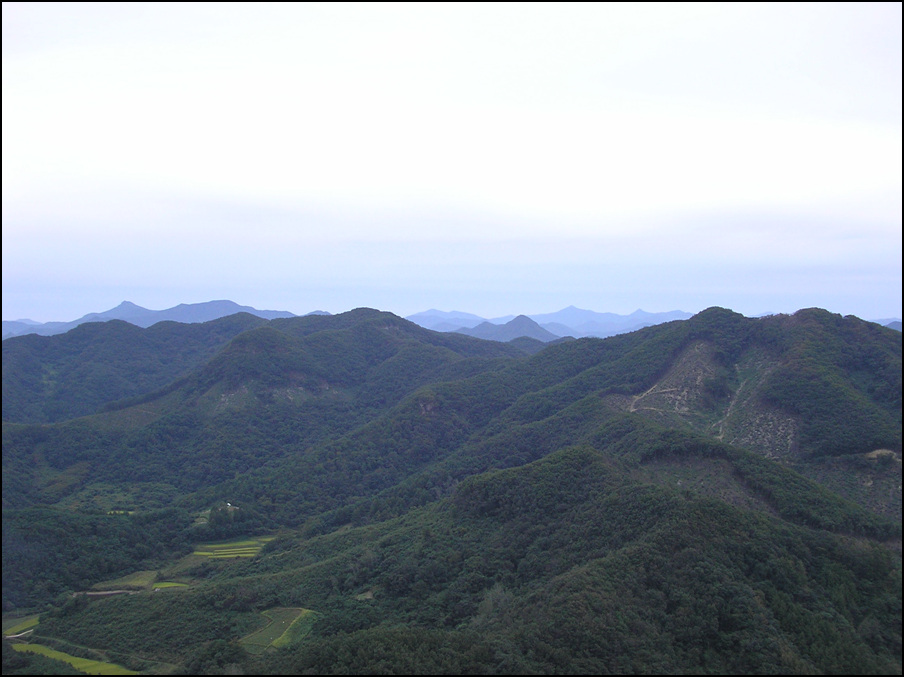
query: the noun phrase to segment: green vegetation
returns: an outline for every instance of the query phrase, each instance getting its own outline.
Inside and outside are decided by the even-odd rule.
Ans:
[[[5,608],[38,608],[67,591],[88,589],[94,584],[141,570],[151,569],[189,551],[188,543],[190,518],[187,513],[174,508],[127,516],[88,515],[46,508],[30,508],[21,510],[4,510],[2,539],[3,553],[3,596]]]
[[[2,671],[3,675],[85,675],[68,663],[39,654],[27,653],[14,650],[12,643],[3,639]]]
[[[39,654],[71,665],[78,671],[91,675],[130,675],[139,674],[138,672],[126,669],[119,665],[77,657],[37,644],[16,644],[12,647],[15,651]]]
[[[83,324],[64,335],[46,337],[35,335],[24,336],[14,343],[3,343],[3,390],[2,417],[4,421],[44,423],[58,421],[94,413],[101,407],[126,398],[141,400],[150,392],[163,388],[208,360],[237,334],[267,322],[245,313],[201,324],[160,323],[147,329],[141,329],[122,321]]]
[[[390,314],[361,309],[340,315],[232,323],[185,332],[171,325],[163,333],[102,326],[55,337],[45,345],[4,341],[3,510],[3,599],[5,611],[43,612],[32,640],[83,659],[108,659],[130,670],[197,674],[474,673],[901,673],[901,333],[815,309],[753,320],[715,307],[688,319],[602,340],[585,339],[524,348],[424,330]],[[107,412],[33,426],[21,411],[72,411],[72,401],[45,389],[36,401],[7,385],[41,376],[59,385],[104,360],[135,384],[132,400],[111,405],[102,370],[79,386]],[[4,644],[4,674],[47,673],[72,668],[44,656],[24,655]],[[178,374],[151,366],[182,354]],[[87,590],[135,594],[72,595]]]
[[[145,589],[154,584],[158,577],[158,572],[151,570],[140,570],[118,578],[98,583],[91,586],[92,590],[100,591],[126,589],[132,590]]]
[[[273,540],[273,536],[264,536],[252,539],[238,539],[220,542],[199,544],[191,554],[194,555],[208,557],[214,559],[223,559],[235,557],[254,557],[269,541]]]
[[[317,613],[309,609],[301,609],[298,615],[289,625],[281,635],[272,641],[272,646],[279,648],[286,648],[294,646],[300,642],[310,633],[317,618]]]
[[[39,622],[39,615],[32,615],[23,619],[15,618],[8,619],[4,618],[3,623],[3,634],[6,636],[18,634],[37,626]]]
[[[293,608],[273,608],[260,613],[271,621],[263,628],[241,639],[240,642],[251,654],[262,654],[268,647],[285,648],[296,645],[310,633],[317,615],[314,611],[309,609]]]

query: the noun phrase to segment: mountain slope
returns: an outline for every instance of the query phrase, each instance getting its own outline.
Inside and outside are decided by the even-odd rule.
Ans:
[[[900,454],[900,333],[815,310],[755,320],[715,308],[691,319],[605,340],[586,339],[552,346],[528,359],[516,358],[517,351],[502,344],[431,332],[391,315],[363,309],[343,315],[280,320],[241,335],[207,365],[160,395],[90,422],[76,422],[42,434],[67,439],[54,444],[81,459],[101,457],[78,446],[93,443],[75,430],[136,428],[112,447],[125,463],[146,459],[146,471],[185,491],[205,490],[206,500],[230,496],[252,501],[275,491],[288,499],[267,507],[276,520],[298,524],[321,508],[340,509],[352,496],[370,496],[410,477],[425,463],[439,463],[455,476],[532,461],[562,446],[582,441],[604,422],[621,412],[642,416],[658,424],[706,435],[791,463],[812,477],[837,475],[846,469],[817,463],[826,455],[856,459],[882,448]],[[243,442],[212,446],[203,440],[227,422],[255,432]],[[193,466],[164,460],[173,452],[150,441],[162,434],[192,449]],[[96,467],[99,477],[119,478],[118,462]],[[860,491],[859,500],[869,503],[887,484],[883,481],[872,491]],[[215,473],[204,475],[218,454],[228,454]],[[282,429],[294,443],[288,446],[268,431]],[[812,354],[811,346],[830,345],[835,335],[837,347]],[[18,432],[12,431],[8,448],[20,448]],[[229,481],[214,491],[214,478]],[[292,503],[303,495],[306,509]],[[328,437],[347,430],[348,438]],[[325,446],[306,449],[318,439]],[[900,512],[900,500],[890,510]]]
[[[433,380],[466,376],[497,368],[499,360],[511,360],[523,354],[517,348],[462,336],[433,333],[387,313],[364,309],[339,316],[315,316],[274,321],[269,324],[242,314],[212,323],[215,327],[229,320],[248,329],[238,334],[205,365],[167,386],[106,407],[107,411],[88,419],[78,419],[36,431],[28,427],[6,427],[4,446],[4,470],[31,456],[36,444],[45,465],[25,460],[19,471],[4,475],[4,506],[57,502],[65,495],[70,504],[80,504],[90,496],[103,507],[109,491],[100,487],[104,482],[121,483],[153,477],[169,496],[209,487],[359,425],[386,410],[416,388]],[[128,370],[130,357],[144,364],[138,348],[158,334],[166,324],[143,330],[122,323],[118,326],[134,340],[128,350],[114,343]],[[189,338],[208,324],[171,326],[177,337]],[[118,327],[88,324],[106,338]],[[102,370],[98,382],[101,392],[107,387]],[[66,336],[48,339],[70,346]],[[12,366],[3,376],[13,379],[16,371]],[[182,345],[176,337],[167,345]]]
[[[238,334],[207,361],[165,387],[91,417],[42,426],[4,424],[4,603],[46,605],[57,592],[101,580],[109,571],[90,568],[92,542],[54,540],[71,514],[102,521],[111,507],[137,513],[115,517],[130,528],[114,533],[87,523],[78,528],[117,542],[117,566],[158,569],[190,586],[172,595],[139,594],[67,607],[42,618],[42,633],[76,644],[179,664],[189,671],[302,672],[720,672],[900,672],[901,333],[816,309],[758,319],[713,307],[696,316],[609,338],[554,343],[530,356],[509,344],[429,331],[390,314],[364,308],[334,316],[276,319]],[[133,547],[128,534],[152,516],[173,526],[154,529],[160,553],[177,552],[185,543],[279,530],[280,535],[255,558],[164,566]],[[275,607],[308,608],[317,613],[310,636],[291,647],[253,656],[233,642],[259,626],[260,611]],[[36,571],[29,553],[52,550],[55,541],[66,544],[36,581],[14,573]]]
[[[238,628],[247,627],[254,609],[273,605],[315,609],[319,615],[311,635],[296,647],[255,657],[240,652],[230,660],[250,672],[282,674],[368,672],[540,673],[711,672],[736,674],[791,672],[893,673],[900,670],[899,589],[894,583],[900,566],[887,548],[793,525],[766,514],[747,511],[685,490],[636,480],[632,464],[602,450],[574,446],[529,465],[475,476],[459,484],[446,498],[394,520],[304,540],[284,539],[254,560],[223,567],[210,583],[160,601],[159,594],[115,598],[42,622],[42,632],[74,643],[168,659],[200,660],[190,644],[178,649],[172,638],[195,635],[203,626],[197,611]]]
[[[240,314],[203,324],[185,325],[168,322],[143,329],[121,320],[84,324],[63,335],[49,336],[28,335],[3,341],[2,421],[46,423],[94,413],[102,405],[116,400],[141,395],[167,384],[208,360],[233,337],[266,321],[247,314]]]

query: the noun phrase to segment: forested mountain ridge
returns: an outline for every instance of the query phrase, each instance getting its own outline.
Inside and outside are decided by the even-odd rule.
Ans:
[[[268,321],[244,312],[204,323],[192,324],[162,322],[145,329],[118,320],[80,325],[67,333],[50,337],[31,335],[10,339],[3,343],[3,421],[19,423],[49,423],[92,414],[117,401],[146,396],[207,363],[234,338],[246,330],[269,325],[290,336],[302,337],[308,334],[349,329],[366,316],[373,318],[378,312],[364,309],[337,316],[315,315]],[[453,350],[468,348],[475,355],[519,355],[523,353],[511,347],[470,341],[453,334],[437,335],[391,315],[394,321],[404,324],[407,333],[428,345]],[[346,370],[351,367],[342,361],[353,357],[338,344],[331,349],[342,356],[329,368]]]
[[[622,672],[679,671],[760,672],[900,671],[901,333],[817,309],[753,319],[714,307],[691,318],[623,335],[555,344],[530,355],[512,345],[429,331],[388,313],[371,310],[255,322],[164,385],[154,385],[91,416],[47,425],[3,424],[4,608],[45,606],[63,592],[135,570],[160,567],[198,540],[282,530],[283,535],[250,561],[204,565],[186,578],[192,587],[162,601],[154,595],[105,600],[42,619],[42,633],[84,646],[156,657],[199,672],[222,670],[228,662],[249,671]],[[261,611],[274,606],[313,608],[319,615],[307,640],[257,657],[228,648]],[[111,556],[101,568],[81,538],[57,539],[60,528],[109,544]],[[143,523],[152,535],[153,549],[136,547]],[[110,522],[110,509],[136,511]]]
[[[266,324],[267,320],[241,313],[201,324],[161,322],[145,330],[122,320],[82,324],[66,333],[53,336],[28,335],[5,340],[2,345],[2,417],[4,422],[49,423],[94,413],[102,404],[144,394],[168,384],[209,360],[234,337],[246,330]]]

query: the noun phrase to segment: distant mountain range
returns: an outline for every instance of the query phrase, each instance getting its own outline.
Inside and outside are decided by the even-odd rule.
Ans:
[[[462,327],[453,331],[478,338],[507,342],[518,338],[525,337],[536,339],[545,343],[559,339],[561,336],[555,334],[544,328],[532,319],[524,315],[520,315],[504,324],[500,325],[485,321],[473,328]]]
[[[184,323],[192,323],[205,322],[241,312],[245,312],[264,319],[288,318],[296,316],[289,311],[259,310],[249,306],[243,306],[228,300],[217,300],[194,304],[180,304],[171,308],[157,311],[144,308],[128,301],[124,301],[113,309],[98,313],[91,313],[71,322],[56,322],[38,323],[30,320],[2,321],[2,339],[26,334],[53,335],[64,333],[83,323],[122,320],[145,329],[161,321],[174,321]]]
[[[524,315],[487,319],[469,313],[429,310],[405,318],[426,328],[438,331],[454,331],[468,335],[491,340],[507,341],[523,336],[549,342],[565,337],[596,337],[603,338],[674,320],[682,320],[691,317],[690,313],[675,310],[661,313],[649,313],[642,310],[626,315],[596,312],[571,306],[554,313]]]
[[[568,337],[576,338],[591,337],[603,338],[634,331],[666,322],[688,319],[693,314],[678,310],[655,313],[639,310],[627,315],[587,310],[570,306],[554,313],[497,317],[489,319],[467,312],[430,309],[404,318],[427,329],[443,332],[455,332],[479,338],[505,342],[524,337],[547,343]],[[183,304],[160,311],[150,310],[127,301],[108,311],[88,314],[74,321],[41,323],[26,319],[2,322],[2,339],[29,334],[52,335],[64,333],[83,323],[122,320],[145,329],[161,321],[188,323],[206,322],[241,312],[245,312],[263,319],[289,318],[297,316],[289,311],[260,310],[227,300],[217,300],[203,303]],[[901,331],[901,320],[897,318],[885,318],[874,322]],[[317,310],[307,315],[329,315],[329,312]]]
[[[452,331],[480,338],[508,342],[515,338],[526,337],[547,343],[567,337],[579,338],[590,337],[605,338],[672,321],[689,319],[693,314],[678,310],[655,313],[639,310],[627,315],[597,312],[570,306],[555,313],[510,316],[488,319],[469,313],[457,311],[448,312],[433,309],[405,317],[410,321],[435,331]],[[901,319],[887,318],[873,321],[884,326],[901,331]]]

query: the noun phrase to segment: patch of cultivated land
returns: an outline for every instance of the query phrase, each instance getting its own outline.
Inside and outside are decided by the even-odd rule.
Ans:
[[[67,663],[83,673],[94,675],[134,675],[139,673],[125,668],[119,665],[78,657],[38,644],[15,644],[11,647],[16,651],[40,654],[53,659]]]
[[[12,617],[3,618],[2,624],[2,628],[4,636],[15,635],[24,632],[37,626],[39,621],[39,614],[15,618]]]
[[[173,589],[188,587],[194,582],[190,579],[179,575],[180,571],[197,563],[200,557],[209,559],[226,560],[236,558],[246,558],[255,556],[275,536],[261,536],[227,541],[198,544],[192,553],[166,569],[165,574],[159,571],[147,570],[137,571],[119,578],[101,582],[93,585],[90,592],[77,594],[94,595],[152,590]]]
[[[92,590],[102,591],[107,590],[132,589],[145,589],[152,585],[157,579],[157,572],[150,570],[143,570],[134,572],[120,578],[98,583],[92,586]]]
[[[262,653],[269,647],[288,647],[300,642],[310,631],[316,618],[317,613],[309,609],[299,608],[286,608],[278,607],[262,612],[262,615],[270,620],[269,624],[263,628],[241,639],[240,642],[249,653],[257,654]]]
[[[228,541],[213,543],[199,544],[192,555],[197,556],[203,556],[215,559],[220,559],[236,557],[253,557],[262,549],[265,544],[274,538],[273,536],[266,536],[249,539]]]

